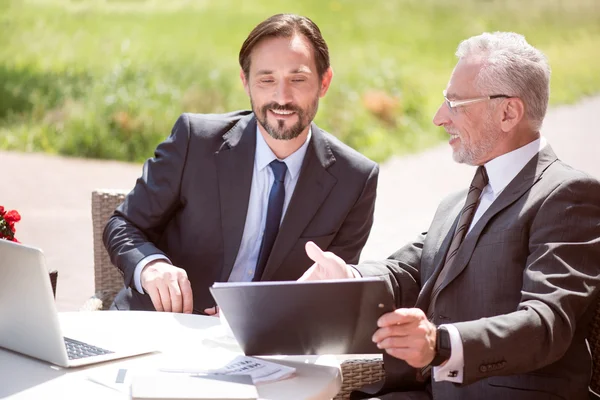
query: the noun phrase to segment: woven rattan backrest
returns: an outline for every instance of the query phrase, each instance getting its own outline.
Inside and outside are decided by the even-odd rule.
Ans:
[[[593,364],[592,377],[590,383],[590,388],[595,392],[600,394],[600,298],[597,303],[593,318],[592,320],[588,337],[588,341],[591,349]]]
[[[122,203],[127,192],[119,190],[94,190],[92,193],[92,208],[93,230],[95,286],[95,292],[97,297],[99,293],[108,294],[112,299],[123,286],[123,277],[120,271],[111,262],[102,240],[103,231],[107,221],[119,204]]]

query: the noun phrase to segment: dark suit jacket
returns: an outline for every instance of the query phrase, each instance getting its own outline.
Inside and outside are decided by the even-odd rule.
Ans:
[[[183,114],[177,121],[169,138],[158,146],[154,157],[145,163],[143,173],[132,190],[107,223],[103,238],[112,261],[123,273],[126,288],[116,297],[115,306],[119,309],[154,310],[148,295],[142,295],[134,289],[133,275],[136,264],[144,257],[155,254],[164,254],[177,266],[186,270],[193,290],[195,310],[202,310],[215,304],[207,288],[216,281],[227,281],[233,267],[240,245],[248,209],[256,142],[256,119],[251,112],[243,111],[220,115]],[[303,245],[311,239],[322,248],[333,251],[348,262],[357,262],[372,226],[378,174],[378,165],[312,124],[311,138],[297,183],[263,274],[261,280],[294,280],[300,277],[312,263],[306,255]]]
[[[588,398],[588,387],[591,371],[591,358],[585,341],[599,286],[600,272],[600,182],[560,162],[547,145],[508,185],[467,235],[444,282],[430,319],[437,325],[444,323],[454,324],[460,333],[464,349],[464,383],[460,385],[447,382],[432,382],[430,389],[434,399],[564,399],[572,400]],[[466,196],[465,192],[448,197],[440,204],[428,232],[395,253],[386,261],[358,265],[363,276],[384,276],[395,293],[398,308],[416,306],[427,312],[433,285],[440,271]],[[414,379],[416,371],[402,361],[386,356],[386,391],[397,391],[417,386]],[[404,398],[399,395],[385,398]]]

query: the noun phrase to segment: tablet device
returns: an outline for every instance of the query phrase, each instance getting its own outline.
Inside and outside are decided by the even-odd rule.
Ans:
[[[354,279],[311,281],[226,282],[213,284],[210,290],[239,344],[246,355],[309,355],[332,354],[369,354],[382,352],[372,341],[372,336],[377,329],[377,319],[383,314],[394,310],[394,299],[383,278],[361,278]]]

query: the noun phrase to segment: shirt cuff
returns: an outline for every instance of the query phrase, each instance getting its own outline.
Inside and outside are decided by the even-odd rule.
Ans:
[[[464,361],[464,355],[463,346],[460,334],[458,330],[454,325],[448,324],[444,324],[439,327],[445,327],[448,332],[451,344],[451,353],[450,357],[445,364],[433,368],[433,377],[435,381],[448,381],[456,383],[463,383]]]
[[[170,260],[161,254],[155,254],[146,257],[139,261],[136,266],[134,272],[134,282],[135,288],[139,293],[143,294],[145,293],[141,282],[141,275],[142,271],[146,265],[153,261],[161,259],[164,260],[170,264],[172,264]]]

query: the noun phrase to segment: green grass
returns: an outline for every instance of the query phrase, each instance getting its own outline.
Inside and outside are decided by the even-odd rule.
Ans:
[[[567,103],[600,91],[600,0],[334,0],[273,1],[211,0],[128,1],[0,0],[0,148],[30,151],[41,151],[88,157],[141,161],[151,155],[156,145],[167,136],[178,115],[183,112],[223,112],[250,106],[238,77],[237,51],[248,33],[257,23],[276,12],[294,12],[311,17],[321,28],[329,44],[335,76],[330,91],[321,103],[316,123],[379,162],[393,154],[417,150],[436,142],[444,135],[430,123],[455,61],[454,51],[461,40],[484,31],[509,30],[524,33],[530,42],[547,53],[553,69],[551,104]]]

